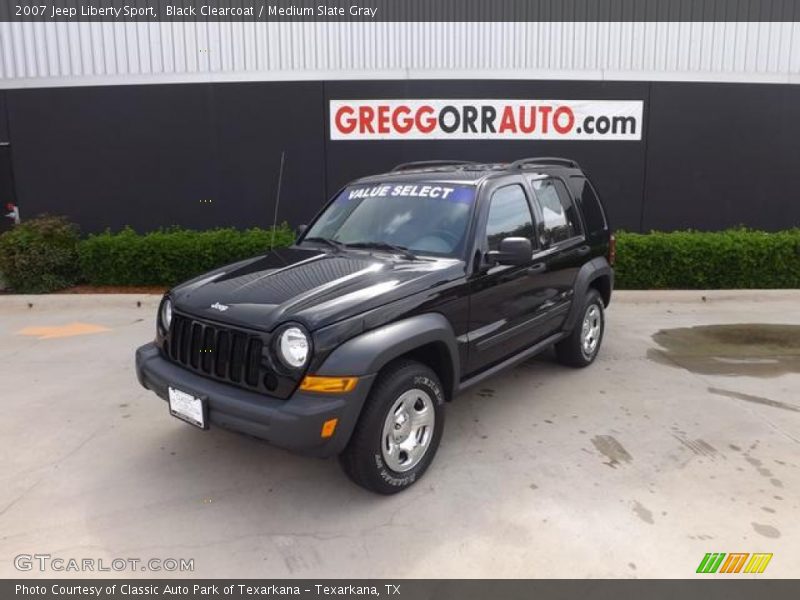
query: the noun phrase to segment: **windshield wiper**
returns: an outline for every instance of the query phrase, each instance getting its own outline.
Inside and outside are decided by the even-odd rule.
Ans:
[[[318,237],[309,237],[302,240],[304,242],[323,243],[327,245],[335,250],[339,251],[344,247],[343,243],[336,240],[331,239],[322,237]]]
[[[344,246],[356,248],[372,248],[391,251],[402,256],[408,260],[416,260],[417,256],[406,247],[380,241],[360,241],[358,242],[348,243]]]

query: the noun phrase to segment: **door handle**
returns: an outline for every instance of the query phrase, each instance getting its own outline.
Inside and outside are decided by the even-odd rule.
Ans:
[[[542,262],[533,265],[527,268],[526,274],[531,275],[543,272],[546,270],[546,263]]]
[[[586,255],[590,252],[591,248],[587,245],[583,245],[574,250],[574,253],[579,256],[584,256]]]

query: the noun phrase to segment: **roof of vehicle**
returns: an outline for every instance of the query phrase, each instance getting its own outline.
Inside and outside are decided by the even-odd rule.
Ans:
[[[529,158],[507,163],[486,163],[462,161],[424,161],[400,164],[389,172],[367,176],[354,181],[353,183],[367,183],[388,181],[409,182],[432,181],[465,185],[476,185],[488,177],[507,175],[523,172],[549,172],[555,170],[583,173],[576,161],[564,158],[542,157],[540,158]]]

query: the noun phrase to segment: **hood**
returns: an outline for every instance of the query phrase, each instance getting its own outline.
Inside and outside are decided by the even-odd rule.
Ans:
[[[424,259],[412,261],[396,259],[389,255],[346,250],[335,252],[294,247],[272,251],[265,255],[224,267],[176,287],[171,293],[177,310],[197,317],[267,331],[284,322],[296,321],[313,330],[450,281],[464,274],[464,262],[456,259]]]

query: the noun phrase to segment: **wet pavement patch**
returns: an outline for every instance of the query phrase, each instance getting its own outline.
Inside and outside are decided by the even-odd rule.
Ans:
[[[683,368],[693,372],[712,375],[740,375],[758,377],[774,377],[788,373],[800,373],[800,325],[768,324],[721,324],[659,330],[652,338],[661,347],[648,349],[647,357],[660,363]]]
[[[610,460],[604,463],[608,466],[613,468],[622,463],[628,463],[632,461],[632,456],[626,450],[613,436],[603,435],[598,435],[591,439],[592,443],[599,452]]]
[[[765,537],[772,538],[779,538],[781,535],[779,530],[773,526],[752,522],[751,524],[754,530],[759,534]]]
[[[653,513],[643,505],[639,502],[637,500],[634,504],[633,509],[634,513],[643,521],[649,524],[654,524]]]

